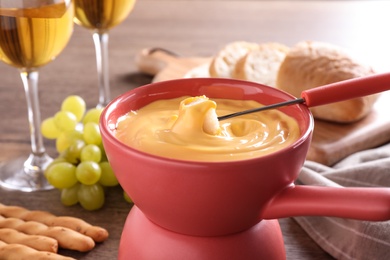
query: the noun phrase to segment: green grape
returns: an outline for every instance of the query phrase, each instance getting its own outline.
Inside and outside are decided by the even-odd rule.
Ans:
[[[72,130],[70,131],[62,132],[58,138],[56,140],[56,148],[58,152],[58,153],[62,153],[64,151],[69,147],[77,140],[83,140],[83,134],[81,131],[77,130]]]
[[[86,145],[84,141],[79,139],[76,139],[69,147],[62,152],[60,157],[64,158],[69,162],[76,165],[80,162],[81,158],[81,152],[82,150]]]
[[[63,205],[67,206],[71,206],[76,204],[79,202],[78,199],[78,191],[80,184],[81,183],[76,183],[76,184],[69,188],[62,189],[61,192],[61,201]]]
[[[49,183],[56,188],[61,189],[69,188],[76,184],[77,180],[75,172],[76,172],[76,167],[72,164],[68,162],[59,162],[54,164],[47,168],[45,175]]]
[[[47,174],[49,168],[54,165],[60,162],[67,162],[66,158],[60,157],[58,157],[56,158],[50,162],[50,164],[46,166],[45,171],[44,169],[44,174],[46,177],[46,172]]]
[[[41,132],[44,137],[48,139],[56,139],[61,133],[61,132],[56,125],[54,121],[54,117],[50,117],[41,122]]]
[[[100,116],[103,110],[103,108],[93,108],[89,110],[88,110],[85,115],[82,121],[82,122],[84,125],[90,122],[92,122],[98,124],[99,124]]]
[[[86,185],[90,185],[94,184],[98,182],[101,176],[101,169],[98,163],[91,161],[84,161],[86,162],[82,162],[77,166],[76,171],[76,177],[79,182]]]
[[[69,131],[75,129],[77,124],[77,120],[76,116],[72,113],[67,111],[58,111],[54,116],[54,122],[57,127],[60,131]]]
[[[129,195],[124,191],[123,192],[123,196],[125,200],[129,203],[133,203],[133,202]]]
[[[76,116],[77,122],[80,122],[83,117],[86,110],[86,104],[84,100],[79,96],[75,95],[71,95],[64,99],[61,105],[61,111],[67,111],[72,113]]]
[[[89,122],[84,125],[83,137],[85,141],[87,144],[91,144],[100,145],[102,141],[102,138],[100,132],[99,126],[97,123],[91,122]]]
[[[97,183],[93,185],[87,185],[81,184],[78,190],[78,200],[82,207],[87,210],[96,210],[101,208],[104,204],[105,199],[104,190],[102,186]]]
[[[102,172],[100,178],[99,183],[104,186],[115,186],[119,184],[117,179],[112,168],[109,163],[109,162],[106,161],[104,162],[99,163]]]
[[[90,161],[97,162],[97,163],[101,161],[102,155],[101,149],[96,145],[92,144],[87,144],[81,151],[80,157],[81,161],[81,162]]]
[[[55,115],[44,120],[41,125],[41,132],[44,137],[50,139],[56,139],[56,147],[59,157],[52,161],[45,170],[45,176],[50,184],[56,188],[61,189],[61,200],[62,204],[68,206],[80,203],[82,207],[88,210],[95,210],[100,208],[104,205],[105,197],[105,187],[120,185],[108,161],[102,141],[99,126],[99,121],[103,108],[94,108],[87,111],[85,102],[80,96],[72,95],[64,99],[61,105],[61,111],[57,112]],[[132,201],[126,194],[125,199],[130,202]]]

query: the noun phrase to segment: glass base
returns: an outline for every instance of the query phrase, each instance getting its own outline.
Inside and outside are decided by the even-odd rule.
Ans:
[[[43,190],[49,190],[54,188],[47,181],[44,175],[44,169],[53,159],[46,154],[40,155],[35,155],[31,154],[27,160],[24,158],[18,158],[11,161],[0,163],[0,186],[8,189],[17,190],[25,192],[29,192]]]

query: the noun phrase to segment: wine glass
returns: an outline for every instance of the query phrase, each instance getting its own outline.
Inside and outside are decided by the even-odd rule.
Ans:
[[[74,11],[72,0],[48,0],[14,1],[0,1],[0,60],[18,69],[22,79],[26,97],[32,150],[28,158],[18,158],[8,162],[1,162],[0,167],[0,185],[6,188],[29,192],[31,191],[53,189],[47,181],[43,172],[45,168],[53,159],[46,153],[40,129],[41,120],[38,93],[38,69],[53,60],[66,46],[73,32],[73,21]]]
[[[123,22],[133,9],[136,0],[74,0],[75,8],[75,16],[74,20],[76,24],[80,25],[92,31],[93,39],[95,47],[97,67],[98,79],[99,98],[97,108],[105,107],[109,102],[111,98],[110,97],[108,53],[108,31],[113,27]]]

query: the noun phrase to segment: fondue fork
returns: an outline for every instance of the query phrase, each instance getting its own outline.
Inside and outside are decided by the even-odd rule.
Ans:
[[[301,92],[301,98],[291,100],[256,108],[225,115],[218,117],[218,120],[224,120],[230,118],[261,111],[297,104],[304,104],[308,107],[313,107],[337,102],[373,94],[390,90],[390,73],[383,73],[351,79],[329,84],[306,90]]]

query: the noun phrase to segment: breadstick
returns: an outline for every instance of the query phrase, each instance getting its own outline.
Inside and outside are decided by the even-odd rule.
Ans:
[[[0,240],[0,260],[32,260],[30,259],[39,260],[75,260],[74,258],[63,256],[55,253],[40,251],[34,249],[24,245],[18,244],[8,244]]]
[[[50,218],[43,219],[42,223],[46,224],[48,226],[61,226],[66,227],[92,238],[95,242],[101,242],[105,241],[108,237],[108,231],[102,227],[94,226],[88,223],[81,219],[73,217],[65,216],[60,216],[56,217],[54,216]],[[31,220],[39,221],[33,216],[31,216]]]
[[[58,241],[59,247],[66,249],[74,250],[82,252],[86,252],[92,250],[96,244],[93,239],[85,235],[79,233],[71,229],[63,227],[57,226],[49,227],[41,223],[33,221],[25,221],[20,219],[9,217],[11,218],[5,218],[0,215],[0,228],[10,228],[26,234],[33,235],[39,235],[49,237],[54,239]]]
[[[97,242],[102,242],[108,238],[108,234],[107,230],[101,227],[95,226],[92,225],[79,218],[74,217],[60,216],[56,216],[48,212],[42,211],[31,211],[22,207],[14,206],[7,206],[0,203],[0,215],[7,217],[12,217],[19,218],[26,221],[34,221],[42,223],[48,226],[59,226],[69,228],[90,237]]]
[[[58,249],[58,242],[54,239],[46,236],[36,235],[29,235],[10,228],[0,228],[0,240],[6,243],[11,244],[21,244],[35,249],[39,251],[45,251],[50,252],[57,253]]]

